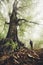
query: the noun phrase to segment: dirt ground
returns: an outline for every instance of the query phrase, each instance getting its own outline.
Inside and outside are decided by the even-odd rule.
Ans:
[[[39,49],[39,50],[31,50],[24,47],[24,48],[20,48],[19,50],[16,50],[16,51],[12,51],[12,53],[8,54],[8,52],[5,51],[3,52],[3,55],[2,52],[0,53],[0,65],[43,65],[43,49]],[[1,54],[2,54],[2,55]]]

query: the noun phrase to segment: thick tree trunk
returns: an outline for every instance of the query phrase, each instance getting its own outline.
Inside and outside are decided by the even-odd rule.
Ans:
[[[8,33],[6,37],[6,38],[11,39],[15,42],[17,42],[19,46],[20,48],[20,46],[24,46],[24,45],[18,38],[17,28],[17,24],[15,23],[16,21],[17,20],[13,21],[10,21],[10,23]]]
[[[18,39],[17,27],[16,21],[17,22],[18,22],[16,18],[14,19],[16,20],[12,20],[11,18],[10,23],[8,33],[6,37],[6,38],[11,39],[15,42],[17,42],[20,48],[22,46],[23,48],[24,44]]]
[[[13,41],[18,43],[18,45],[23,46],[25,45],[21,43],[23,42],[19,41],[17,33],[17,27],[19,20],[18,22],[17,13],[16,7],[17,9],[15,2],[14,5],[12,13],[10,19],[10,23],[8,33],[6,37],[6,38],[10,39],[9,38],[13,40]]]
[[[14,7],[12,13],[10,17],[10,21],[8,33],[6,37],[7,38],[9,38],[13,40],[13,41],[17,41],[18,38],[17,33],[17,23],[18,25],[17,20],[18,19],[16,15],[18,14],[16,12]]]
[[[13,40],[13,41],[17,41],[18,38],[17,33],[17,25],[15,23],[16,20],[12,21],[14,20],[10,21],[10,23],[8,33],[6,37],[7,38],[9,38]]]

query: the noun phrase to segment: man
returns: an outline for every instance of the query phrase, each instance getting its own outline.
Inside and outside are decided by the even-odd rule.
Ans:
[[[31,49],[33,49],[33,43],[31,39],[30,42]]]

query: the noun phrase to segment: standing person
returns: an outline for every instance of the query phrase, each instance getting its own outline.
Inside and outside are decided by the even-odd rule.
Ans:
[[[30,42],[31,49],[33,49],[33,41],[31,39]]]

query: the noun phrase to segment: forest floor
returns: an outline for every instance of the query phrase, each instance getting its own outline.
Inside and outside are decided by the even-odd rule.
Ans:
[[[43,65],[43,49],[35,50],[31,50],[27,48],[23,47],[24,48],[20,48],[19,50],[14,51],[13,50],[11,54],[8,54],[8,51],[6,54],[6,50],[2,55],[0,52],[0,65]]]

